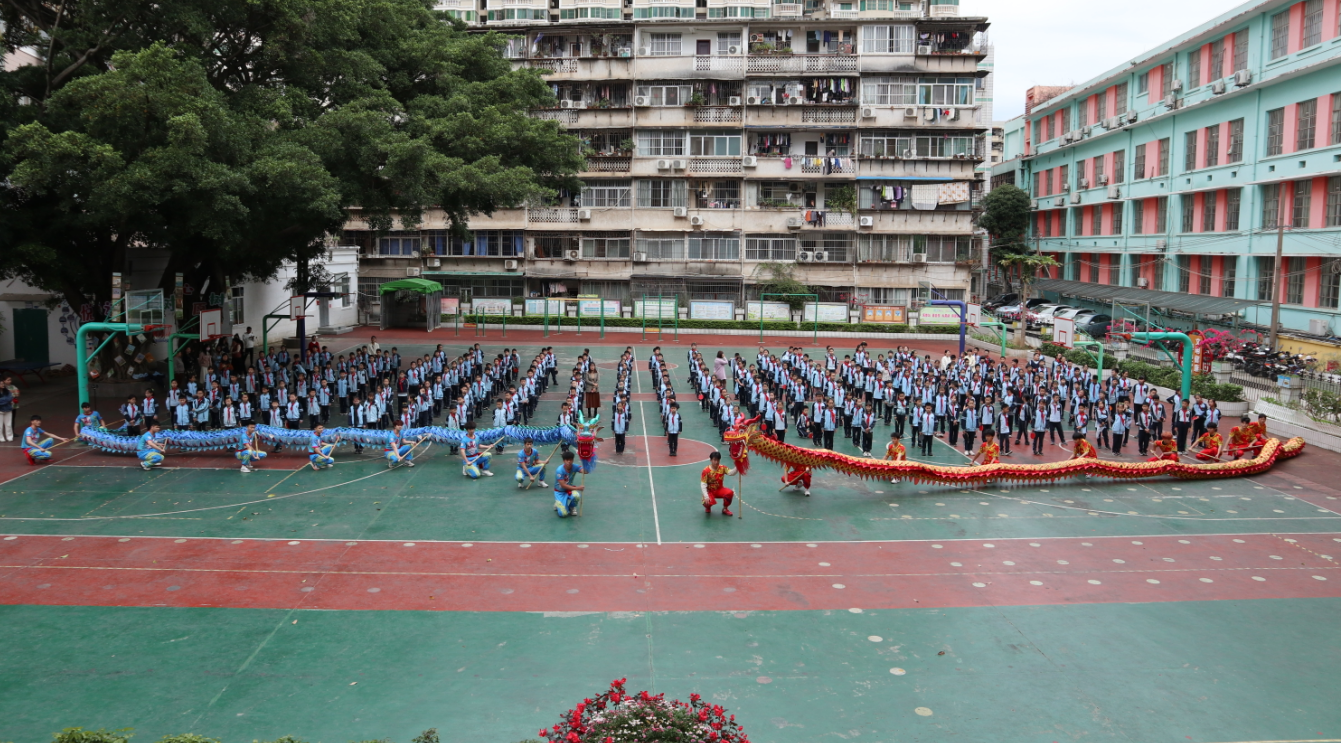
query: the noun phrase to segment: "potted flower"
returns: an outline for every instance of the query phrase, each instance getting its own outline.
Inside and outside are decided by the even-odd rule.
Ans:
[[[634,694],[625,690],[626,679],[611,681],[609,690],[593,698],[586,698],[573,709],[561,715],[559,723],[539,731],[539,738],[548,743],[644,743],[648,741],[683,741],[687,743],[749,743],[744,730],[723,707],[703,701],[699,694],[691,694],[688,702],[666,699],[664,694],[652,695],[645,691]]]
[[[695,92],[685,104],[686,107],[700,107],[706,105],[706,99],[701,93]]]

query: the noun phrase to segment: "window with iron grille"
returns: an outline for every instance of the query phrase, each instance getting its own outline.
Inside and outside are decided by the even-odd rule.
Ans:
[[[1053,116],[1047,116],[1042,119],[1044,135],[1044,141],[1049,141],[1054,139],[1053,126]]]
[[[1233,38],[1233,48],[1232,71],[1236,72],[1247,69],[1248,61],[1249,35],[1245,29],[1234,33]]]
[[[1107,97],[1106,90],[1096,96],[1096,123],[1104,121],[1108,117],[1107,110]]]
[[[1083,234],[1083,208],[1071,208],[1067,210],[1070,215],[1070,235],[1079,236]]]
[[[1256,257],[1257,278],[1256,289],[1256,299],[1260,301],[1271,301],[1273,297],[1273,289],[1275,282],[1274,257]]]
[[[1330,258],[1323,260],[1321,267],[1321,279],[1320,306],[1331,309],[1336,308],[1341,304],[1341,259]]]
[[[1242,196],[1242,188],[1234,188],[1226,190],[1226,207],[1225,205],[1226,216],[1225,227],[1226,231],[1237,231],[1240,227],[1240,215]]]
[[[682,180],[641,180],[637,182],[638,188],[638,199],[637,206],[645,208],[662,208],[683,207],[687,206],[687,183]]]
[[[1115,96],[1114,115],[1118,116],[1126,113],[1128,109],[1128,83],[1124,82],[1114,86]]]
[[[1132,234],[1137,235],[1144,234],[1145,199],[1137,199],[1132,202],[1132,209],[1133,219]]]
[[[1100,262],[1101,256],[1098,254],[1090,254],[1088,257],[1088,270],[1090,283],[1099,283],[1100,273]]]
[[[1326,225],[1330,227],[1341,226],[1341,176],[1331,176],[1327,182],[1327,200]]]
[[[659,157],[682,156],[685,152],[685,135],[684,131],[668,130],[644,129],[637,132],[638,138],[637,142],[638,154],[645,157]]]
[[[1218,79],[1224,76],[1223,72],[1225,59],[1226,43],[1225,39],[1221,38],[1211,43],[1209,79],[1213,80]]]
[[[1061,186],[1064,189],[1070,185],[1069,174],[1069,165],[1061,165],[1059,171],[1059,178]]]
[[[524,255],[524,244],[523,233],[516,231],[481,230],[475,232],[473,238],[474,256],[493,256],[498,257]]]
[[[1154,261],[1153,270],[1152,288],[1156,290],[1163,290],[1164,285],[1165,263],[1165,259],[1157,256]]]
[[[1210,167],[1218,165],[1220,142],[1220,125],[1214,125],[1206,128],[1205,166]]]
[[[1180,196],[1181,217],[1180,228],[1181,232],[1189,233],[1194,231],[1195,227],[1195,211],[1194,207],[1195,201],[1195,195],[1189,193]]]
[[[1297,125],[1296,150],[1301,151],[1313,148],[1315,143],[1317,111],[1317,98],[1299,103],[1297,109]]]
[[[1155,233],[1160,234],[1168,233],[1168,205],[1169,197],[1166,196],[1156,197],[1156,216]]]
[[[1040,188],[1042,181],[1042,172],[1036,172],[1033,174],[1032,191],[1032,196],[1036,198],[1042,196]]]
[[[1083,128],[1088,125],[1088,99],[1083,99],[1077,103],[1077,128]]]
[[[1280,205],[1280,184],[1265,184],[1261,187],[1261,195],[1262,211],[1261,218],[1263,228],[1276,228],[1278,224]]]
[[[1236,292],[1237,256],[1226,256],[1223,260],[1223,264],[1222,287],[1221,296],[1226,297],[1234,297]]]
[[[746,238],[746,260],[771,261],[794,261],[796,256],[796,238],[785,236],[761,235],[753,235]]]
[[[1194,130],[1185,133],[1185,171],[1191,171],[1196,169],[1197,165],[1197,151],[1199,130]]]
[[[826,232],[805,235],[798,238],[798,250],[806,252],[822,251],[826,253],[829,262],[848,262],[850,258],[850,252],[853,246],[853,233],[830,233]],[[932,260],[929,255],[928,260]]]
[[[1301,180],[1294,183],[1293,203],[1291,223],[1292,227],[1298,229],[1309,228],[1312,187],[1312,180]]]
[[[1165,138],[1158,141],[1159,160],[1158,163],[1158,176],[1165,176],[1169,174],[1169,170],[1171,153],[1171,138]]]
[[[916,105],[918,93],[917,77],[905,77],[893,76],[862,79],[862,103],[877,105]]]
[[[1274,60],[1284,56],[1288,53],[1289,31],[1289,10],[1275,14],[1271,19],[1271,32],[1270,59]]]
[[[1123,232],[1123,202],[1115,202],[1112,206],[1112,214],[1110,228],[1110,234],[1119,235]]]
[[[584,207],[627,207],[631,206],[632,181],[625,179],[593,179],[586,181],[583,189],[581,202]]]
[[[593,237],[583,236],[580,241],[583,258],[621,258],[626,259],[630,257],[630,240],[627,236],[619,237]]]
[[[912,236],[900,235],[858,235],[858,262],[898,262],[906,260],[911,250]]]
[[[1099,204],[1091,206],[1091,234],[1095,236],[1099,236],[1103,235],[1103,206]]]
[[[1285,303],[1292,304],[1302,304],[1305,280],[1306,258],[1302,257],[1290,257],[1286,268],[1287,274],[1287,281]]]
[[[635,242],[637,252],[646,254],[649,260],[685,260],[685,240],[681,237],[638,237]]]
[[[418,234],[413,237],[383,237],[378,239],[378,254],[384,256],[411,256],[419,250],[420,242]]]
[[[580,248],[577,235],[565,233],[537,233],[532,236],[534,256],[539,259],[562,259],[568,250],[575,250]]]
[[[1141,73],[1137,78],[1137,90],[1136,92],[1138,96],[1148,93],[1149,76],[1149,72]]]
[[[1191,267],[1191,256],[1178,256],[1177,261],[1179,285],[1178,291],[1184,294],[1190,293]]]
[[[636,96],[646,99],[647,104],[654,107],[674,107],[686,105],[693,93],[692,86],[671,84],[656,84],[654,85],[640,85],[636,87]]]
[[[1240,118],[1229,122],[1229,141],[1227,151],[1227,163],[1236,163],[1242,161],[1243,155],[1244,119]]]
[[[1282,154],[1283,150],[1284,120],[1284,108],[1278,108],[1267,112],[1267,121],[1266,156],[1272,156]]]
[[[1196,48],[1188,53],[1188,60],[1187,67],[1188,77],[1187,86],[1188,90],[1201,86],[1202,63],[1202,52],[1201,48]]]
[[[1207,295],[1211,294],[1212,274],[1212,263],[1213,259],[1209,256],[1201,256],[1199,261],[1198,280],[1198,294]]]
[[[1303,22],[1301,34],[1301,49],[1310,47],[1321,42],[1323,21],[1324,5],[1323,0],[1307,0],[1304,4]]]
[[[1113,162],[1112,183],[1117,184],[1123,183],[1125,179],[1125,150],[1118,150],[1113,153]]]
[[[1218,193],[1214,191],[1210,191],[1203,194],[1202,232],[1213,232],[1216,230],[1217,208]]]
[[[1146,157],[1147,145],[1138,145],[1136,148],[1136,154],[1134,159],[1133,176],[1133,180],[1143,180],[1147,177],[1146,170]]]
[[[1161,66],[1161,98],[1166,98],[1171,94],[1174,72],[1174,66],[1172,61]]]
[[[704,233],[703,235],[690,237],[687,242],[687,260],[739,260],[740,238],[736,233]]]
[[[1103,184],[1103,179],[1106,174],[1105,169],[1106,159],[1102,154],[1093,158],[1094,181],[1090,187],[1097,187]]]
[[[680,56],[682,47],[682,33],[650,33],[649,51],[652,56]]]

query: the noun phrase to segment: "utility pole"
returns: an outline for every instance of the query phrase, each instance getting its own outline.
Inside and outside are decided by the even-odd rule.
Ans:
[[[1278,229],[1276,250],[1274,258],[1272,281],[1272,304],[1268,350],[1275,352],[1277,346],[1281,299],[1281,274],[1283,250],[1283,239],[1285,226],[1282,212],[1283,200],[1278,190]]]

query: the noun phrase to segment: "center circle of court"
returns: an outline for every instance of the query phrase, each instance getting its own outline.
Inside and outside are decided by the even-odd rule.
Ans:
[[[670,457],[667,439],[663,436],[627,436],[625,450],[622,454],[616,453],[613,435],[603,431],[605,439],[598,447],[598,466],[606,464],[614,466],[645,467],[649,466],[656,467],[665,467],[704,463],[712,451],[722,451],[725,459],[725,444],[720,447],[699,440],[679,438],[676,457]]]

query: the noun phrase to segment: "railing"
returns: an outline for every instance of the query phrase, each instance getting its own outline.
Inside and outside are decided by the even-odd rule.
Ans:
[[[929,14],[931,18],[954,17],[959,16],[959,6],[955,5],[931,5]]]
[[[525,60],[525,66],[534,69],[546,69],[550,70],[555,74],[572,74],[578,72],[578,59],[574,58],[547,58],[543,59],[531,59]]]
[[[738,56],[694,56],[694,71],[709,71],[735,73],[740,73],[742,68],[742,58]]]
[[[577,110],[538,109],[530,112],[531,117],[543,120],[553,120],[565,124],[577,124],[578,120]]]
[[[806,54],[804,55],[752,55],[747,58],[747,72],[754,74],[822,72],[855,72],[858,68],[857,56],[844,54],[836,55]]]
[[[1275,395],[1279,390],[1279,386],[1274,378],[1265,378],[1253,376],[1240,369],[1236,369],[1230,376],[1231,383]],[[1341,380],[1335,380],[1327,378],[1314,378],[1297,374],[1292,376],[1293,383],[1304,390],[1314,389],[1334,394],[1341,394]]]
[[[701,106],[694,109],[694,121],[698,123],[733,123],[740,122],[742,118],[742,112],[740,108],[733,107]]]
[[[854,216],[848,213],[821,209],[816,210],[804,210],[798,213],[797,218],[801,220],[801,227],[824,229],[839,227],[853,227],[856,223]],[[822,212],[824,216],[823,222],[805,222],[806,211],[817,212]]]
[[[857,110],[852,107],[802,107],[802,123],[821,123],[825,124],[836,123],[855,123]]]
[[[631,168],[631,157],[599,157],[587,159],[586,168],[587,172],[630,172]]]
[[[1278,391],[1278,386],[1273,380],[1255,377],[1238,370],[1231,373],[1230,380],[1231,383],[1243,387],[1257,390],[1268,393],[1274,393]]]
[[[835,158],[831,157],[820,158],[812,157],[803,157],[800,164],[802,173],[827,175],[832,174],[851,174],[856,172],[855,162],[850,158],[844,157]]]
[[[855,19],[859,17],[859,11],[855,10],[837,9],[831,9],[828,14],[830,18],[837,19]],[[903,17],[912,18],[917,18],[921,15],[915,12],[901,11],[894,11],[892,17],[897,18]],[[886,17],[889,14],[881,13],[882,17]]]
[[[771,11],[772,17],[779,18],[792,18],[801,17],[804,12],[804,5],[801,3],[776,3],[771,6]]]
[[[549,207],[527,208],[526,218],[528,223],[578,223],[578,210],[573,208]]]
[[[742,158],[736,158],[691,158],[688,162],[688,171],[698,173],[742,173]]]

